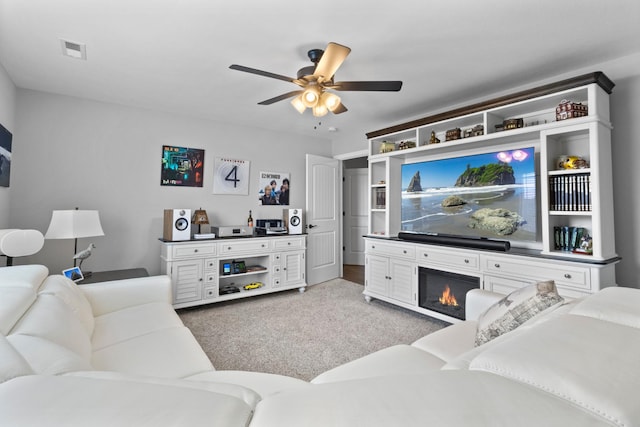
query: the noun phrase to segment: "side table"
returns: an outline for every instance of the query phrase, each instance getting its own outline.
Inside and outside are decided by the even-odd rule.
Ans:
[[[101,282],[116,280],[120,280],[127,279],[150,276],[145,268],[134,268],[132,269],[114,270],[110,271],[94,272],[88,277],[77,283],[80,285]]]

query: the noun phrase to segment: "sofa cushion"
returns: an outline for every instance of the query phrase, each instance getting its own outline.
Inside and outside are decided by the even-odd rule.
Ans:
[[[34,372],[27,362],[13,346],[9,343],[4,335],[0,335],[0,383],[19,376],[33,374]]]
[[[12,330],[10,334],[33,336],[42,338],[53,342],[72,351],[85,360],[89,361],[91,356],[91,343],[85,327],[67,304],[53,294],[40,294],[37,299]]]
[[[450,361],[467,351],[473,348],[477,327],[477,322],[469,320],[450,325],[415,341],[412,345],[417,348],[430,353],[446,362]]]
[[[121,381],[133,383],[142,383],[162,385],[175,387],[196,389],[210,391],[235,397],[241,399],[253,409],[261,399],[260,394],[253,390],[242,385],[234,383],[231,381],[217,381],[212,378],[209,380],[205,379],[201,380],[158,378],[154,377],[133,375],[129,375],[111,371],[77,371],[64,374],[70,376],[107,380]],[[207,373],[212,374],[216,372],[212,371]],[[282,377],[292,380],[294,378]],[[244,372],[250,374],[250,372]]]
[[[640,328],[640,315],[639,311],[640,303],[640,292],[636,289],[620,287],[610,287],[602,290],[595,294],[588,297],[581,301],[571,310],[571,314],[586,316],[636,328]]]
[[[518,289],[505,297],[487,309],[478,319],[475,345],[479,346],[507,332],[511,331],[546,310],[560,305],[565,301],[558,293],[553,280],[538,283]]]
[[[94,352],[114,344],[153,332],[159,331],[163,329],[181,327],[184,325],[170,304],[164,303],[159,303],[155,302],[126,308],[104,314],[95,318],[95,323],[94,332],[91,341]]]
[[[313,379],[312,383],[317,384],[381,376],[396,375],[410,375],[426,373],[439,369],[444,365],[445,361],[419,348],[407,345],[396,345],[375,352],[344,364],[323,373]]]
[[[198,383],[202,384],[209,383],[215,384],[224,383],[245,387],[254,391],[264,398],[270,395],[285,391],[306,389],[312,385],[305,381],[291,377],[274,374],[258,372],[226,370],[219,370],[217,371],[209,371],[186,377],[183,379],[194,383]]]
[[[454,427],[484,426],[553,427],[582,426],[600,426],[604,424],[602,418],[581,410],[573,405],[541,390],[523,385],[496,375],[474,371],[433,371],[427,374],[387,376],[319,384],[305,390],[295,390],[266,397],[258,404],[250,427],[351,427],[355,426],[378,427],[400,426],[405,427],[441,426]]]
[[[116,381],[76,377],[31,375],[17,378],[0,384],[0,426],[63,426],[67,427],[158,426],[171,426],[208,427],[212,425],[230,427],[245,427],[249,425],[253,409],[239,398],[206,390],[140,382]]]
[[[640,409],[636,393],[640,378],[640,371],[637,366],[640,353],[640,329],[580,315],[567,314],[539,324],[493,346],[478,354],[470,363],[470,369],[484,371],[537,388],[586,410],[603,417],[617,425],[636,425],[640,417]]]
[[[53,275],[46,278],[41,287],[40,294],[49,294],[54,295],[65,303],[76,317],[80,320],[86,331],[87,335],[92,336],[94,325],[94,316],[90,305],[84,294],[73,281],[62,275]]]
[[[214,369],[210,361],[190,331],[185,327],[176,327],[153,332],[128,340],[122,341],[95,351],[92,357],[92,364],[96,370],[110,370],[130,374],[154,376],[165,378],[181,378]]]
[[[49,274],[48,268],[42,265],[25,265],[19,266],[4,267],[0,268],[0,288],[9,287],[26,287],[37,291],[42,283]]]
[[[27,287],[16,287],[14,288],[0,287],[0,334],[7,335],[36,299],[37,295],[34,289]]]
[[[16,334],[6,337],[12,346],[22,355],[36,373],[50,375],[60,374],[78,370],[89,370],[93,369],[88,360],[82,357],[65,347],[43,338],[34,336]]]

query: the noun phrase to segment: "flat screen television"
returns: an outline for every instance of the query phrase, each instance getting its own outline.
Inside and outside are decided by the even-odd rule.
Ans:
[[[401,231],[464,237],[508,240],[513,246],[532,247],[539,240],[537,226],[537,205],[535,151],[533,146],[515,149],[404,164],[401,168]]]

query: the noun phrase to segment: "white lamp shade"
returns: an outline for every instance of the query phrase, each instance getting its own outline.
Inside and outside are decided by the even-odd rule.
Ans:
[[[341,99],[336,95],[332,93],[328,92],[324,92],[321,97],[321,102],[329,111],[334,112],[340,104],[341,103]]]
[[[321,117],[327,114],[328,113],[328,109],[327,108],[324,104],[318,103],[316,106],[312,107],[312,111],[314,116],[317,117]]]
[[[51,221],[48,229],[45,235],[45,239],[65,239],[80,238],[98,236],[103,236],[104,234],[100,221],[98,211],[94,210],[62,210],[58,211],[53,211]]]
[[[309,85],[302,94],[302,102],[306,107],[311,108],[317,105],[320,97],[320,90],[315,86]]]
[[[306,107],[302,101],[302,95],[297,95],[291,102],[291,103],[296,110],[301,114],[306,110]]]

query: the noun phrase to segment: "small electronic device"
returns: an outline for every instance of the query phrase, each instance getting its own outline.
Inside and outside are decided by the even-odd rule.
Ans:
[[[84,277],[79,267],[74,267],[72,268],[66,269],[62,271],[63,275],[72,280],[75,282],[83,281]]]
[[[217,226],[211,227],[211,232],[215,234],[220,238],[231,237],[252,237],[254,231],[253,227],[242,225],[237,226]]]
[[[230,275],[231,273],[231,264],[229,263],[224,263],[223,266],[223,275]]]
[[[234,260],[231,264],[231,268],[232,274],[237,274],[246,273],[246,266],[244,261],[238,261]]]

